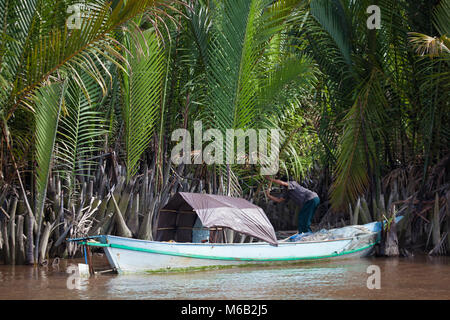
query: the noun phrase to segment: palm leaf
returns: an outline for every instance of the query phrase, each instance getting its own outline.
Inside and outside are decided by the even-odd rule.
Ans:
[[[433,23],[436,28],[442,36],[450,36],[450,0],[442,0],[434,10],[433,13]]]
[[[255,64],[256,54],[253,44],[255,33],[255,23],[257,12],[257,6],[261,5],[261,1],[243,1],[230,0],[224,1],[217,16],[221,18],[219,25],[208,51],[208,84],[210,101],[208,107],[211,117],[211,127],[220,128],[221,130],[237,128],[245,128],[255,111],[254,99],[256,90],[256,84],[252,77],[252,68]]]
[[[69,194],[72,194],[75,187],[75,178],[78,174],[84,177],[94,163],[88,160],[91,157],[99,150],[98,142],[102,141],[101,136],[107,133],[101,113],[96,111],[96,107],[101,97],[101,91],[99,87],[89,75],[82,73],[83,85],[87,90],[89,97],[87,97],[79,84],[73,79],[70,80],[65,95],[65,108],[66,112],[61,117],[60,123],[58,127],[57,151],[55,155],[57,162],[57,170],[61,170],[65,173],[63,177],[68,178]]]
[[[38,90],[36,97],[36,129],[35,133],[36,139],[36,147],[35,151],[37,164],[36,173],[37,200],[36,215],[38,227],[37,237],[35,245],[35,259],[38,259],[38,252],[41,226],[43,218],[44,206],[46,196],[48,181],[52,160],[54,146],[57,132],[58,122],[63,101],[63,96],[66,89],[66,83],[53,83]]]
[[[138,171],[138,163],[144,151],[148,148],[151,137],[152,138],[159,115],[162,97],[165,57],[157,38],[154,33],[147,31],[137,37],[137,40],[128,39],[131,41],[138,41],[134,43],[130,43],[130,49],[131,55],[127,56],[130,66],[129,75],[124,74],[124,96],[123,116],[125,124],[125,132],[127,175],[129,179]]]
[[[347,64],[351,64],[351,50],[352,52],[351,42],[352,36],[350,24],[341,1],[335,0],[313,0],[310,5],[311,7],[311,13],[334,40],[342,55],[347,63]]]
[[[12,67],[2,69],[13,77],[11,81],[14,85],[10,91],[8,101],[15,103],[9,106],[7,120],[27,96],[36,88],[50,75],[58,69],[71,71],[75,69],[81,69],[95,76],[92,60],[85,54],[100,55],[111,60],[123,59],[113,44],[117,43],[107,36],[119,26],[123,24],[130,19],[161,2],[156,0],[121,0],[113,2],[100,0],[85,1],[89,9],[86,16],[81,19],[81,25],[79,29],[68,29],[67,24],[60,21],[61,13],[68,19],[67,7],[63,6],[56,14],[45,6],[45,1],[35,1],[10,1],[8,8],[8,16],[13,18],[6,24],[10,28],[14,28],[14,21],[23,21],[22,33],[15,34],[13,29],[9,29],[7,33],[14,39],[6,42],[9,47],[1,52],[11,52],[10,56],[12,61],[6,63]],[[27,39],[22,47],[20,39]],[[42,13],[48,13],[49,16],[42,17]],[[15,67],[20,61],[20,70]],[[100,85],[102,80],[96,77]],[[43,21],[44,25],[36,22]]]
[[[339,153],[335,170],[335,179],[331,187],[331,198],[332,208],[335,210],[348,207],[348,203],[352,203],[367,190],[368,186],[376,164],[378,160],[376,150],[376,146],[382,139],[384,132],[381,125],[387,121],[385,109],[389,107],[381,85],[383,77],[379,71],[374,70],[368,79],[362,83],[361,87],[354,89],[357,94],[354,104],[344,119],[344,123],[343,134],[339,142],[341,148]]]
[[[300,61],[294,57],[287,58],[289,48],[285,47],[280,35],[292,24],[303,16],[292,15],[293,9],[300,5],[300,1],[283,1],[275,2],[262,0],[244,1],[229,0],[218,3],[212,20],[217,22],[210,29],[211,39],[208,49],[206,63],[208,96],[203,120],[207,121],[207,127],[217,129],[224,133],[228,129],[253,129],[265,127],[271,124],[266,121],[269,114],[276,114],[284,104],[272,103],[289,84],[304,81],[311,65],[304,60]],[[222,175],[229,177],[228,172],[232,171],[238,173],[239,169],[232,167],[219,166]],[[228,154],[234,154],[227,138],[225,146]]]
[[[410,40],[416,49],[419,55],[423,55],[428,54],[432,58],[441,56],[444,54],[448,55],[450,52],[450,41],[449,37],[450,33],[450,0],[443,0],[433,11],[433,23],[442,37],[434,37],[415,32],[409,32]]]

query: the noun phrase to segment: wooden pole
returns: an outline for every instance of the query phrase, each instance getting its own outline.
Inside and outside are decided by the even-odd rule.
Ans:
[[[4,263],[6,264],[10,264],[11,259],[10,258],[10,252],[9,241],[7,223],[5,216],[3,219],[0,219],[1,228],[1,232],[3,239],[3,251]]]
[[[439,246],[441,237],[440,236],[440,231],[439,206],[439,197],[437,193],[436,192],[435,198],[433,214],[432,227],[432,233],[433,247]]]
[[[15,266],[16,258],[15,260],[16,254],[15,256],[16,249],[16,245],[15,230],[16,226],[15,223],[16,211],[18,199],[17,197],[13,197],[10,212],[9,211],[10,218],[8,226],[9,230],[10,250],[10,254],[11,264]]]
[[[87,259],[89,270],[90,275],[93,276],[95,275],[95,273],[92,260],[92,254],[88,245],[85,245],[86,251]]]
[[[18,246],[17,247],[17,263],[20,264],[24,264],[25,262],[25,250],[23,238],[23,234],[24,218],[22,215],[18,215],[20,216],[17,216],[17,233],[16,238]]]

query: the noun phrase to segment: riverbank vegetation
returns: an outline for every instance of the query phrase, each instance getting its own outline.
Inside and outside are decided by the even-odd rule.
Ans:
[[[170,0],[85,1],[81,7],[74,0],[0,0],[0,123],[0,259],[7,264],[43,263],[50,258],[75,256],[78,249],[65,238],[108,233],[151,240],[159,210],[175,192],[182,191],[224,194],[251,199],[263,207],[276,228],[290,229],[294,209],[268,203],[263,191],[268,187],[257,166],[245,158],[244,164],[218,165],[205,163],[176,165],[171,160],[171,153],[177,142],[171,139],[172,132],[180,127],[193,132],[194,122],[201,121],[204,130],[214,128],[225,134],[227,129],[281,129],[283,133],[279,156],[279,174],[298,181],[318,193],[322,201],[314,220],[318,228],[392,219],[395,213],[406,216],[396,227],[401,253],[418,249],[433,254],[448,254],[450,250],[450,143],[449,68],[450,0],[377,0],[342,1],[316,0]],[[376,4],[380,9],[380,29],[369,28],[368,21],[373,16],[366,8]],[[196,157],[204,146],[193,146],[192,158]]]

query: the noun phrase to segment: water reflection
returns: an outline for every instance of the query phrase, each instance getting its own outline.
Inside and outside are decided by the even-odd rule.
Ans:
[[[450,299],[450,257],[416,257],[409,259],[360,259],[291,265],[283,267],[243,268],[183,273],[140,275],[97,275],[91,278],[81,277],[75,289],[75,283],[67,269],[81,261],[62,260],[57,263],[38,268],[27,266],[0,266],[0,299]],[[371,290],[367,288],[367,268],[371,265],[379,266],[381,277],[381,290]]]

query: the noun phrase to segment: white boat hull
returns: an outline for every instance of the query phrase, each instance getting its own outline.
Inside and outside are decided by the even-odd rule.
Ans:
[[[190,270],[212,267],[221,267],[237,265],[290,263],[307,260],[359,257],[367,255],[371,250],[376,242],[377,233],[373,233],[362,240],[355,238],[325,241],[299,242],[294,243],[286,242],[275,246],[265,243],[219,244],[179,243],[149,241],[111,236],[101,236],[100,240],[103,244],[106,255],[113,269],[120,273],[129,272],[148,272]]]
[[[284,264],[310,260],[351,258],[367,256],[379,240],[383,222],[373,222],[362,226],[357,226],[329,230],[333,235],[330,240],[303,241],[307,239],[321,239],[316,237],[305,237],[296,242],[280,242],[276,247],[265,242],[251,243],[212,244],[208,243],[185,243],[150,241],[107,235],[93,236],[85,238],[69,239],[69,241],[76,241],[83,245],[102,247],[112,268],[119,273],[130,272],[151,272],[192,270],[213,267],[222,267],[238,265],[268,264]],[[401,220],[402,216],[395,217],[396,224]],[[348,233],[348,228],[358,231]],[[321,232],[313,234],[320,236]],[[361,227],[365,231],[361,234]]]

